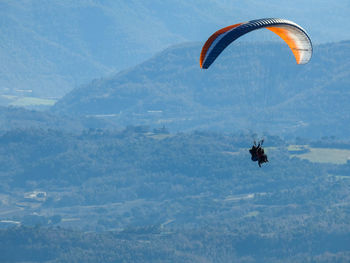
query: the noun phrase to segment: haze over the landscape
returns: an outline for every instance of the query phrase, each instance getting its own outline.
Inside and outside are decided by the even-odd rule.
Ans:
[[[132,1],[63,1],[55,0],[21,1],[1,0],[0,5],[0,35],[0,51],[1,65],[0,92],[3,103],[24,104],[23,100],[8,96],[26,96],[55,99],[65,94],[73,88],[89,82],[93,79],[108,75],[142,62],[155,54],[172,45],[185,42],[204,41],[218,28],[236,23],[264,17],[280,17],[289,19],[303,26],[310,34],[315,44],[335,42],[350,39],[349,23],[350,4],[347,0],[331,1],[316,0],[308,1],[279,1],[275,0],[267,2],[255,1]],[[255,40],[262,36],[257,34]],[[48,104],[52,101],[41,101]],[[32,91],[29,95],[28,90]]]
[[[350,1],[344,0],[335,2],[319,0],[301,1],[230,1],[222,0],[166,1],[0,0],[0,262],[58,263],[63,262],[234,262],[242,263],[350,262]],[[312,59],[305,65],[298,65],[291,49],[276,34],[264,29],[251,32],[229,45],[206,71],[200,68],[199,57],[203,44],[213,32],[225,26],[264,17],[284,18],[295,22],[305,29],[313,43]],[[248,149],[259,139],[264,139],[264,149],[269,161],[260,167],[252,161]]]

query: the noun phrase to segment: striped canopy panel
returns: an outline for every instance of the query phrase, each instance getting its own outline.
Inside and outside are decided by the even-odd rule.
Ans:
[[[265,18],[237,24],[226,27],[219,30],[212,35],[211,35],[202,48],[200,59],[200,68],[207,69],[215,60],[227,46],[240,37],[254,30],[265,28],[275,33],[283,39],[288,45],[294,54],[297,64],[306,64],[311,59],[312,53],[312,44],[308,35],[304,29],[295,23],[284,19],[272,18]]]

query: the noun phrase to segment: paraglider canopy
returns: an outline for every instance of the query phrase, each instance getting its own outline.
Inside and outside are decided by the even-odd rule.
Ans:
[[[312,55],[312,44],[308,35],[304,29],[292,21],[276,18],[266,18],[262,19],[254,20],[229,26],[221,29],[212,34],[203,46],[200,56],[200,68],[207,69],[209,67],[227,46],[240,37],[254,30],[265,28],[275,33],[285,41],[293,53],[296,60],[297,64],[304,64],[308,63]]]

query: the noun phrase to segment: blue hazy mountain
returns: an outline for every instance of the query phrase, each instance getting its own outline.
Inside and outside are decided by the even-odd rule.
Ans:
[[[171,45],[188,41],[205,41],[217,28],[241,21],[264,17],[283,17],[294,21],[306,28],[315,43],[337,41],[350,39],[350,34],[348,29],[350,8],[348,0],[333,2],[313,0],[309,1],[281,1],[273,0],[268,3],[259,1],[198,1],[107,1],[103,2],[78,0],[74,1],[45,0],[18,1],[2,0],[0,4],[0,92],[2,105],[12,102],[18,97],[24,96],[56,98],[65,94],[73,88],[94,79],[138,64],[158,52]],[[259,38],[259,34],[254,39]]]
[[[344,135],[348,132],[344,122],[349,120],[350,100],[348,89],[350,82],[350,41],[336,43],[315,45],[313,59],[306,65],[297,65],[294,58],[287,45],[276,43],[253,43],[239,42],[229,47],[207,71],[199,68],[198,58],[201,47],[201,43],[193,43],[176,46],[168,49],[139,65],[110,77],[96,80],[85,86],[74,90],[63,98],[53,107],[53,111],[75,115],[86,115],[100,117],[107,116],[120,125],[135,124],[155,125],[161,123],[175,129],[207,128],[212,129],[256,129],[277,132],[317,135],[327,134]]]

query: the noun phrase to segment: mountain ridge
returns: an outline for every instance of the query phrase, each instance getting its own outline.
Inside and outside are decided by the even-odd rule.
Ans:
[[[30,90],[32,95],[40,98],[53,97],[59,98],[75,87],[87,83],[92,79],[125,69],[142,62],[165,48],[174,44],[189,41],[204,41],[219,28],[242,21],[246,21],[263,17],[280,17],[294,21],[306,29],[315,43],[344,40],[350,37],[346,26],[349,22],[348,14],[350,7],[346,0],[342,0],[336,3],[320,3],[316,0],[306,1],[273,1],[268,4],[257,1],[218,1],[204,2],[199,0],[193,1],[153,1],[149,2],[129,1],[121,1],[100,3],[95,1],[63,1],[54,0],[49,3],[43,0],[31,1],[7,1],[0,2],[0,32],[2,36],[0,44],[0,95],[7,95],[1,99],[1,105],[10,104],[18,98],[8,96],[22,97],[26,95],[16,90]],[[265,39],[262,31],[251,39]]]
[[[347,114],[341,115],[349,108],[347,87],[350,82],[350,74],[347,69],[350,62],[347,58],[350,53],[350,41],[319,45],[315,45],[313,58],[308,65],[296,65],[288,46],[272,42],[258,44],[239,42],[224,52],[209,70],[200,70],[198,63],[198,57],[201,45],[197,43],[187,43],[169,48],[143,63],[104,79],[96,80],[85,86],[72,91],[57,103],[52,109],[56,112],[68,112],[72,114],[85,115],[114,114],[118,116],[112,120],[124,124],[154,124],[162,121],[187,129],[197,128],[208,122],[207,127],[216,127],[216,122],[220,119],[241,125],[243,129],[250,129],[257,124],[262,129],[272,129],[262,123],[276,119],[274,125],[277,130],[281,121],[289,122],[291,126],[301,122],[319,126],[334,120],[350,118]],[[181,125],[174,118],[182,119],[187,118],[202,124],[198,126],[188,119],[187,124]],[[158,116],[151,116],[150,111],[162,111]]]

